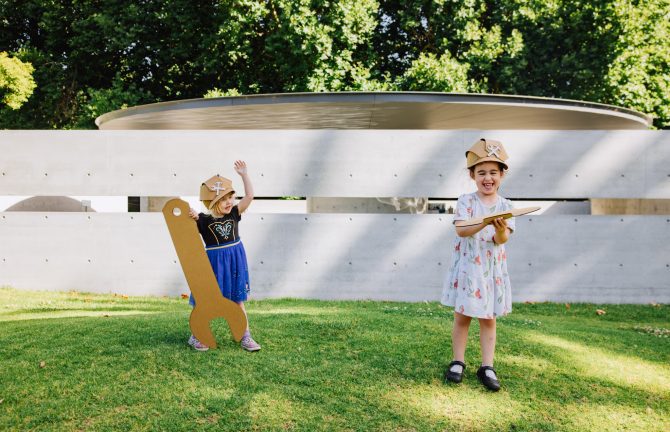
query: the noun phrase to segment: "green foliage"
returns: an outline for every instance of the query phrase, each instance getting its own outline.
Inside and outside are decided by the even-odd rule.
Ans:
[[[432,54],[421,54],[417,60],[413,61],[411,66],[403,75],[399,84],[400,87],[408,90],[421,91],[458,92],[467,92],[472,90],[477,91],[471,87],[478,87],[476,84],[470,85],[468,78],[469,63],[460,63],[452,58],[448,51],[439,58]]]
[[[245,94],[254,93],[309,91],[370,90],[385,88],[383,84],[371,79],[371,73],[368,63],[374,56],[369,43],[376,27],[375,12],[378,6],[377,2],[372,0],[314,1],[276,0],[268,2],[260,2],[248,0],[229,0],[224,3],[223,13],[212,44],[213,51],[226,53],[223,57],[219,56],[210,58],[210,67],[220,70],[218,77],[227,84],[219,88],[234,88]],[[222,60],[220,64],[216,65],[217,58]]]
[[[636,109],[643,112],[656,113],[658,126],[670,127],[670,44],[670,3],[666,0],[650,0],[642,2],[636,8],[630,1],[620,0],[613,3],[613,9],[623,29],[616,56],[611,63],[606,78],[606,84],[609,91],[603,98],[605,102]]]
[[[20,108],[28,99],[32,93],[36,85],[32,75],[34,69],[31,64],[23,62],[15,57],[11,57],[5,52],[0,52],[0,99],[5,105],[14,110]]]
[[[207,98],[228,97],[235,96],[239,96],[242,94],[236,89],[231,89],[224,91],[221,90],[217,88],[210,90],[202,97]]]
[[[105,113],[119,109],[124,109],[130,106],[134,106],[139,104],[144,100],[148,99],[148,95],[143,93],[143,91],[136,88],[135,84],[130,84],[126,89],[119,77],[112,83],[112,88],[100,89],[90,88],[80,93],[81,99],[79,106],[79,110],[74,127],[80,129],[90,129],[95,127],[94,119]]]
[[[201,354],[187,346],[189,307],[185,299],[25,291],[0,288],[0,355],[3,361],[0,377],[0,430],[83,430],[126,431],[132,430],[293,431],[621,431],[658,431],[670,429],[670,357],[668,305],[566,305],[558,304],[515,305],[513,314],[499,319],[496,366],[503,387],[499,393],[489,393],[477,381],[475,372],[481,358],[477,322],[473,322],[468,341],[464,383],[446,386],[441,377],[451,357],[450,336],[454,312],[437,304],[354,301],[263,300],[247,302],[252,332],[263,348],[259,353],[245,353],[231,340],[224,320],[211,323],[220,347]],[[601,317],[594,312],[599,308],[607,311]]]
[[[323,0],[165,0],[146,2],[119,0],[115,2],[84,1],[0,0],[0,51],[20,53],[20,60],[34,66],[35,91],[18,109],[0,107],[0,128],[93,128],[93,118],[107,109],[177,99],[280,92],[405,90],[515,94],[575,99],[625,106],[656,116],[655,127],[670,127],[670,3],[666,0],[593,0],[586,2],[574,0]]]

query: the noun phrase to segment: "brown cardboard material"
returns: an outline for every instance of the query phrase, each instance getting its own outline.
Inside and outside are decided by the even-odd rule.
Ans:
[[[464,227],[478,225],[482,223],[489,224],[495,219],[500,218],[509,219],[509,218],[523,215],[537,211],[541,209],[538,205],[533,207],[529,207],[512,209],[511,210],[492,213],[484,217],[475,218],[463,221],[456,221],[455,224],[456,227]]]
[[[215,206],[217,202],[231,192],[234,193],[233,185],[231,180],[221,176],[215,175],[201,184],[199,198],[208,208],[210,210]]]
[[[475,142],[469,150],[465,153],[466,159],[466,165],[468,169],[480,163],[487,162],[493,162],[502,163],[507,170],[509,168],[505,161],[509,158],[501,142],[494,140],[481,138],[481,139]]]
[[[195,300],[195,305],[191,314],[189,322],[192,333],[198,340],[211,348],[216,348],[217,344],[209,323],[216,318],[223,318],[228,322],[234,341],[240,341],[247,327],[247,321],[245,313],[238,304],[222,296],[215,277],[198,232],[195,221],[189,217],[189,204],[181,199],[176,198],[168,201],[162,210],[181,265],[191,292]]]

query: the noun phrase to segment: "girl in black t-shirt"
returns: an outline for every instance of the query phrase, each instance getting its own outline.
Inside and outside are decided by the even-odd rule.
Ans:
[[[200,192],[200,199],[209,210],[211,214],[199,213],[190,208],[189,216],[196,221],[199,231],[205,243],[206,251],[222,294],[226,298],[239,304],[243,311],[250,289],[248,267],[245,250],[238,233],[238,224],[241,219],[241,215],[248,207],[254,198],[253,188],[247,172],[247,167],[244,161],[239,160],[234,163],[234,169],[241,176],[244,186],[245,196],[234,206],[235,194],[230,180],[217,175],[209,179],[202,184]],[[248,351],[257,351],[262,348],[251,336],[248,327],[241,341],[241,347]],[[191,335],[188,342],[197,350],[205,352],[209,348]],[[190,300],[191,306],[195,303],[192,295]]]

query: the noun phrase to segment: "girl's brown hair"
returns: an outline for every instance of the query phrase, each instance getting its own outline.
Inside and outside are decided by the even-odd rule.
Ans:
[[[496,162],[498,165],[501,172],[505,172],[507,171],[507,167],[502,163],[498,162]],[[467,169],[469,170],[471,175],[474,175],[474,171],[476,167],[478,164]]]

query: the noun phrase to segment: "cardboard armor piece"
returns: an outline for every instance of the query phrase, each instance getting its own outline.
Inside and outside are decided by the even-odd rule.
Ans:
[[[235,341],[240,341],[247,327],[247,318],[241,307],[236,303],[226,298],[222,295],[201,241],[196,224],[189,216],[189,205],[185,201],[176,198],[168,201],[164,206],[162,212],[164,216],[183,271],[192,294],[195,300],[195,305],[190,316],[189,324],[193,335],[200,341],[211,348],[216,348],[216,341],[210,326],[210,321],[216,318],[224,318],[227,322]]]
[[[486,225],[490,224],[493,220],[499,218],[508,219],[512,217],[520,216],[540,210],[541,207],[537,206],[532,207],[518,208],[509,210],[492,213],[484,217],[473,218],[468,220],[462,221],[456,221],[455,224],[456,227],[464,227],[478,225],[483,223]]]

